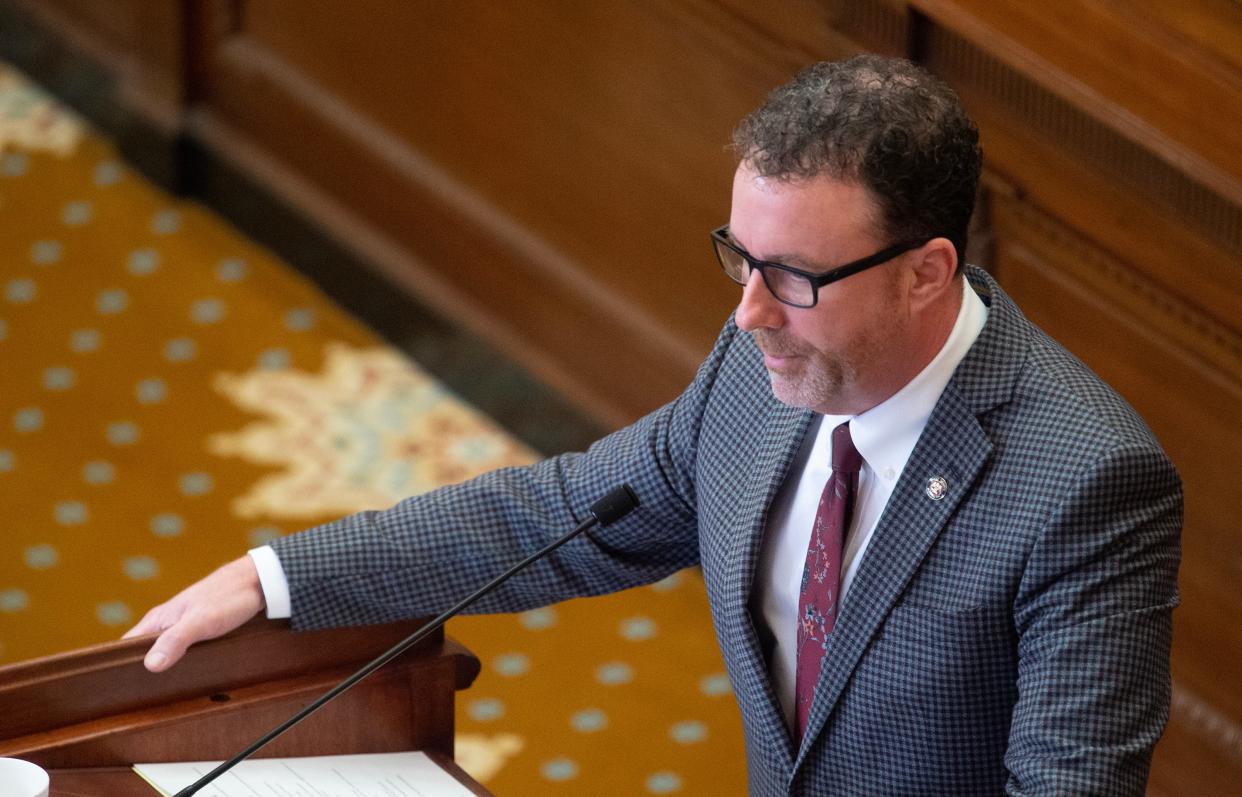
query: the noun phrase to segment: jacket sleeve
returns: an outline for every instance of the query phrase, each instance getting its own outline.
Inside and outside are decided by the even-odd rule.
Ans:
[[[530,567],[471,608],[475,613],[520,611],[575,597],[600,594],[652,582],[698,561],[695,461],[703,416],[723,360],[739,332],[730,320],[690,386],[674,401],[592,445],[586,452],[560,455],[528,467],[500,469],[469,481],[404,500],[386,511],[360,513],[273,542],[289,583],[295,629],[382,622],[437,613],[582,521],[594,500],[624,482],[638,494],[640,508],[621,521],[579,537]]]
[[[1144,795],[1152,750],[1167,723],[1171,692],[1169,665],[1172,609],[1178,604],[1177,575],[1182,509],[1181,483],[1171,463],[1156,447],[1131,445],[1114,448],[1084,467],[1064,501],[1050,515],[1045,532],[1031,550],[1015,606],[1015,623],[1019,636],[1018,701],[1013,714],[1006,764],[1010,774],[1007,790],[1010,795]]]

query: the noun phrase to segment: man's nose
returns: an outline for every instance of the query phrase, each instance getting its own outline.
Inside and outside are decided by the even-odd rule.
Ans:
[[[772,295],[758,270],[752,270],[745,286],[735,314],[735,321],[740,328],[746,331],[761,329],[779,328],[784,322],[784,306]]]

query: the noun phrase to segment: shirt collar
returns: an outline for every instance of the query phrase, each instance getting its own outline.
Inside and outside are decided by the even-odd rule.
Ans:
[[[825,416],[824,424],[830,428],[845,420],[851,420],[851,437],[856,448],[873,471],[900,473],[909,457],[945,387],[959,364],[974,343],[987,320],[987,308],[963,277],[963,298],[954,326],[941,349],[922,371],[890,398],[853,418]]]

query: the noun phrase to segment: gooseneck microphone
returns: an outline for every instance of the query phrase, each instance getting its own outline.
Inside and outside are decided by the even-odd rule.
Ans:
[[[639,499],[630,486],[622,483],[591,505],[589,511],[591,516],[565,535],[555,540],[511,567],[427,623],[255,742],[231,759],[219,765],[195,782],[176,793],[175,797],[189,797],[342,693],[416,644],[457,614],[525,568],[596,525],[607,526],[627,515],[639,505]]]

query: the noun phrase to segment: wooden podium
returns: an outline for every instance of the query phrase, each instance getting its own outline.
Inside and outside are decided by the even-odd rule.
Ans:
[[[112,642],[0,668],[0,756],[24,758],[51,771],[51,797],[152,795],[157,793],[129,768],[134,763],[227,759],[416,629],[420,621],[344,629],[292,633],[287,622],[258,619],[224,637],[194,646],[183,660],[164,674],[150,674],[141,664],[152,638]],[[489,794],[453,763],[454,693],[471,685],[481,668],[476,657],[440,631],[363,681],[258,752],[255,757],[298,756],[422,750],[477,794]]]

